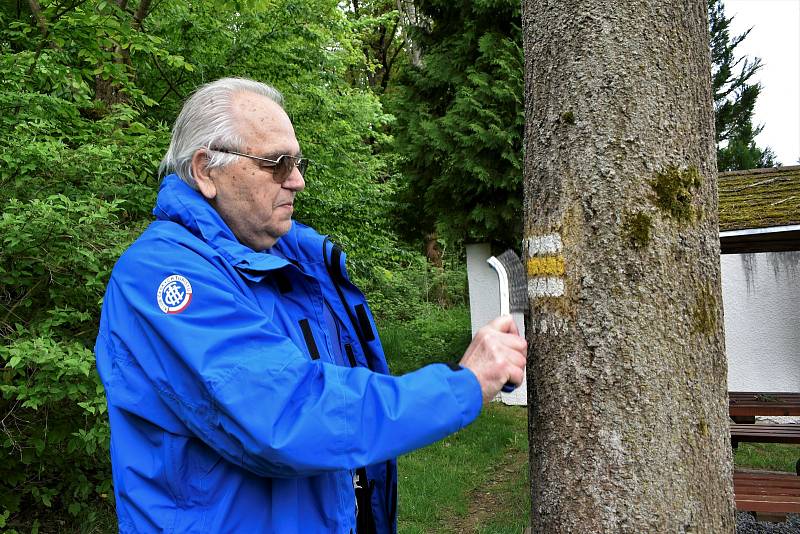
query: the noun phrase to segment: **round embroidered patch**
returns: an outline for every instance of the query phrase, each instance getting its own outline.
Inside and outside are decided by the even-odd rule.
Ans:
[[[180,313],[188,307],[192,297],[192,288],[190,283],[185,277],[178,275],[173,275],[164,279],[158,288],[157,297],[157,301],[160,308],[164,313],[171,314]]]

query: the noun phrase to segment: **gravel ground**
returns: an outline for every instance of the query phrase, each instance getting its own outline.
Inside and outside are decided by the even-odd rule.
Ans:
[[[788,515],[786,522],[775,523],[763,521],[756,521],[750,513],[738,512],[736,518],[736,534],[800,534],[800,515],[794,514]]]

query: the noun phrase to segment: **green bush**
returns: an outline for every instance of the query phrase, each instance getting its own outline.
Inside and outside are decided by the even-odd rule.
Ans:
[[[373,277],[357,280],[364,291],[379,321],[392,323],[402,321],[412,321],[431,312],[438,308],[444,309],[467,305],[467,281],[465,265],[456,259],[447,262],[444,268],[437,268],[428,263],[421,254],[406,252],[407,263],[389,269],[380,265],[373,269]]]
[[[15,520],[7,526],[30,525],[41,516],[43,510],[65,511],[79,522],[92,522],[95,517],[94,502],[107,498],[112,493],[108,444],[109,433],[103,389],[94,371],[94,354],[79,343],[58,342],[48,338],[41,337],[18,341],[0,348],[0,362],[6,364],[2,372],[0,411],[2,418],[2,434],[0,440],[6,459],[0,466],[0,525],[11,517]]]
[[[73,200],[62,194],[22,201],[14,198],[8,200],[0,221],[0,327],[5,341],[0,350],[0,447],[5,459],[0,466],[0,528],[27,530],[38,524],[49,531],[52,518],[80,525],[94,523],[98,504],[110,500],[111,484],[108,443],[109,434],[104,393],[94,368],[93,344],[97,326],[97,313],[110,268],[137,229],[123,227],[120,202],[76,194]]]
[[[401,374],[412,371],[429,363],[442,362],[455,362],[460,359],[471,340],[471,332],[468,307],[464,306],[445,309],[431,305],[417,316],[409,320],[391,320],[378,324],[388,363],[393,374]]]
[[[41,1],[41,18],[31,13],[26,3],[0,3],[0,233],[0,455],[0,532],[87,530],[106,520],[112,507],[107,414],[92,352],[103,292],[115,260],[149,222],[158,186],[157,165],[169,141],[169,126],[185,97],[200,83],[223,76],[244,75],[280,85],[304,151],[313,161],[306,190],[298,204],[297,218],[329,234],[350,254],[349,271],[374,303],[380,320],[409,321],[398,327],[425,331],[415,346],[401,349],[419,359],[453,359],[446,340],[458,338],[457,320],[440,308],[464,305],[464,267],[430,268],[420,253],[398,239],[391,216],[398,177],[384,148],[393,141],[387,133],[392,118],[384,113],[377,97],[365,88],[347,82],[346,73],[364,68],[362,46],[336,2],[282,0],[258,10],[238,5],[177,2],[153,4],[146,20],[133,23],[132,14],[112,2],[94,0],[65,7],[59,2]],[[411,361],[396,368],[405,370],[417,364]]]

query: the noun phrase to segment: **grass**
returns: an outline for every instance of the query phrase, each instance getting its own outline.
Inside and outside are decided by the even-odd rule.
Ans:
[[[506,406],[495,403],[487,407],[474,423],[460,432],[424,449],[413,452],[399,459],[398,531],[404,534],[438,532],[520,532],[528,523],[529,504],[527,466],[527,411],[523,408]],[[476,517],[484,520],[476,524]],[[492,506],[487,506],[484,499]]]
[[[790,472],[795,472],[795,465],[800,457],[800,445],[790,445],[767,443],[741,443],[735,452],[734,457],[734,462],[736,467],[744,467],[748,468]]]

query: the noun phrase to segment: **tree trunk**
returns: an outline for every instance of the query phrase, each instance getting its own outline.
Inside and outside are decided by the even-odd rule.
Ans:
[[[100,76],[95,76],[95,99],[110,105],[126,102],[128,101],[128,96],[122,92],[122,86],[118,80],[110,79],[104,79]],[[149,13],[151,4],[151,0],[141,0],[135,11],[130,15],[130,19],[126,19],[119,22],[122,24],[129,24],[133,31],[141,31],[142,23]],[[118,64],[122,64],[131,69],[131,60],[129,50],[118,45],[113,45],[113,61]],[[127,12],[127,0],[116,0],[117,5],[122,12]]]
[[[401,15],[401,24],[405,29],[414,26],[421,28],[428,28],[431,21],[426,21],[422,15],[420,15],[413,0],[396,0],[397,9]],[[420,48],[412,38],[406,38],[405,45],[408,50],[410,62],[415,68],[422,68],[422,53]],[[408,32],[404,29],[404,33],[408,36]]]
[[[425,233],[424,238],[425,253],[426,257],[431,264],[437,268],[442,268],[443,266],[442,251],[439,245],[437,232],[435,231]]]
[[[523,0],[523,22],[526,59],[525,252],[532,309],[527,332],[532,354],[528,368],[533,532],[666,532],[733,533],[732,459],[727,418],[727,378],[721,304],[715,151],[706,0]]]

